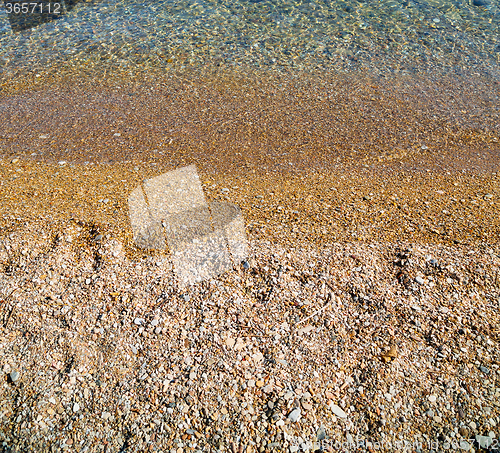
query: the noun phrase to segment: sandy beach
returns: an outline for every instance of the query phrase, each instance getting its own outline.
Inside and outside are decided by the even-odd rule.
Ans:
[[[238,452],[305,451],[429,451],[498,449],[500,415],[499,346],[500,183],[496,110],[490,108],[499,87],[480,81],[445,111],[439,108],[447,90],[408,93],[407,86],[421,86],[403,76],[387,82],[345,77],[314,84],[252,84],[233,77],[217,85],[208,76],[154,84],[112,81],[92,89],[64,82],[48,91],[34,85],[6,89],[0,102],[2,107],[0,178],[0,345],[3,380],[0,390],[0,443],[4,451],[157,452],[222,451]],[[207,200],[231,201],[242,209],[251,252],[245,265],[184,291],[179,289],[168,253],[143,251],[134,246],[128,215],[127,195],[144,180],[193,163],[197,168]]]

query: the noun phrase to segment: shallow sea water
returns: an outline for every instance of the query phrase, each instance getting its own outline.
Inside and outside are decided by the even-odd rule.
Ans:
[[[260,159],[275,159],[271,166],[281,169],[344,166],[341,155],[360,163],[359,156],[374,156],[369,165],[401,165],[404,159],[417,169],[416,161],[425,153],[440,162],[447,151],[447,165],[455,168],[472,167],[490,171],[500,166],[500,0],[327,0],[309,1],[287,0],[190,0],[143,2],[124,0],[72,2],[58,18],[18,32],[6,7],[0,9],[0,155],[48,160],[93,161],[159,158],[172,165],[175,155],[192,163],[206,162],[207,169],[231,164],[238,169],[251,164],[263,169]],[[61,76],[62,90],[52,82]],[[127,138],[113,135],[126,129]],[[97,89],[105,81],[107,92]],[[129,87],[138,81],[139,90]]]
[[[7,8],[0,8],[0,78],[6,79],[64,62],[83,64],[90,62],[113,68],[134,70],[188,65],[201,66],[223,64],[238,67],[267,68],[292,70],[353,69],[363,65],[376,72],[394,71],[402,68],[411,72],[424,68],[441,68],[476,67],[497,74],[500,57],[500,5],[498,0],[320,0],[316,1],[276,0],[192,0],[141,2],[132,0],[112,1],[80,2],[67,9],[58,19],[21,31],[12,31]]]

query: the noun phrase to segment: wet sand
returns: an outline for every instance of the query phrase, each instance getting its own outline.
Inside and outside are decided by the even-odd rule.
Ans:
[[[99,84],[90,85],[86,79],[60,80],[47,89],[43,82],[21,86],[11,85],[1,100],[0,140],[2,152],[1,215],[18,218],[44,216],[62,219],[81,217],[114,226],[122,234],[129,230],[127,196],[142,179],[195,163],[209,198],[222,198],[221,188],[230,188],[227,198],[242,207],[251,232],[259,236],[276,236],[293,243],[295,239],[321,243],[340,240],[395,240],[478,243],[498,240],[498,172],[500,168],[499,111],[494,107],[500,88],[493,79],[395,75],[392,79],[376,78],[361,73],[297,78],[257,78],[234,73],[200,71],[196,74],[178,73],[172,77],[122,80],[120,86],[113,74]]]
[[[298,75],[294,78],[264,73],[244,76],[240,73],[219,70],[150,75],[146,78],[119,80],[117,74],[108,74],[104,82],[82,78],[54,80],[41,78],[22,85],[7,84],[1,98],[0,149],[3,156],[48,161],[111,163],[132,160],[152,162],[174,168],[187,162],[196,164],[202,171],[240,173],[334,171],[349,171],[367,165],[376,172],[432,170],[458,172],[487,173],[499,170],[499,134],[500,114],[497,109],[500,87],[494,78],[477,75],[471,77],[396,74],[391,77],[371,77],[368,73]]]

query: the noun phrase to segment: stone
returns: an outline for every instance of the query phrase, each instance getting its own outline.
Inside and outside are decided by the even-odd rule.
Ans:
[[[340,418],[347,418],[347,415],[339,406],[332,403],[331,402],[329,406],[333,413]]]
[[[436,402],[437,398],[435,395],[429,395],[428,400],[432,403]]]
[[[308,333],[314,330],[314,327],[310,325],[308,325],[298,330],[298,335],[300,335],[300,336]]]
[[[73,408],[73,412],[78,412],[80,409],[80,405],[78,403],[74,403]]]
[[[467,438],[469,435],[469,431],[465,426],[461,426],[463,427],[460,427],[459,432],[462,437]]]
[[[425,280],[421,277],[419,276],[418,275],[415,279],[416,282],[422,285],[425,284]]]
[[[134,324],[138,325],[142,325],[143,324],[145,320],[142,318],[135,318],[134,320]]]
[[[9,379],[10,377],[11,382],[17,382],[19,380],[20,376],[19,372],[15,370],[9,374]]]
[[[291,391],[289,391],[284,395],[284,399],[287,400],[288,400],[294,397],[295,395],[295,393]]]
[[[392,345],[389,350],[381,356],[381,357],[385,364],[386,363],[390,362],[398,357],[398,353],[397,348],[395,345]]]
[[[481,365],[479,368],[481,369],[479,370],[485,374],[489,374],[490,372],[490,370],[488,368]]]
[[[325,439],[326,437],[326,432],[323,426],[320,426],[317,431],[316,435],[316,439],[317,441],[321,441]]]
[[[481,7],[485,7],[489,5],[489,0],[473,0],[472,3],[475,6]]]
[[[301,415],[301,412],[299,408],[297,408],[293,410],[292,411],[288,416],[288,420],[289,418],[292,422],[296,422],[300,419]]]

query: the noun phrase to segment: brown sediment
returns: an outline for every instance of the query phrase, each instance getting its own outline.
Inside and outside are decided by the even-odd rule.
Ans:
[[[280,237],[289,242],[304,240],[321,243],[339,240],[410,240],[449,243],[475,243],[498,240],[498,176],[500,154],[498,113],[493,104],[500,91],[494,81],[477,76],[474,80],[401,75],[389,79],[374,78],[366,74],[319,74],[300,78],[245,75],[227,71],[197,73],[149,74],[148,78],[118,80],[116,74],[90,86],[89,79],[61,80],[47,88],[46,80],[13,87],[1,100],[0,142],[4,158],[1,167],[1,215],[23,217],[50,216],[61,219],[76,217],[112,225],[122,232],[128,231],[127,196],[142,179],[195,163],[209,197],[220,198],[222,186],[231,189],[227,198],[241,206],[251,231],[260,236]]]
[[[283,173],[353,169],[365,164],[381,173],[389,169],[469,171],[482,173],[496,171],[499,166],[499,115],[496,106],[500,92],[500,86],[493,80],[478,76],[471,78],[399,75],[388,78],[372,77],[366,73],[334,74],[325,72],[301,77],[241,74],[227,71],[214,73],[197,71],[192,73],[152,74],[145,78],[121,80],[110,74],[106,80],[93,84],[82,78],[49,83],[48,78],[19,86],[1,99],[0,145],[4,155],[46,160],[113,162],[135,159],[178,167],[188,161],[209,172],[233,172],[274,171]]]
[[[353,174],[337,172],[291,175],[242,173],[220,173],[216,174],[200,169],[199,173],[208,200],[227,200],[241,207],[250,237],[290,244],[305,242],[320,244],[348,241],[393,241],[403,240],[413,242],[474,245],[500,242],[500,220],[498,216],[500,195],[499,178],[497,174],[476,176],[470,175],[401,172],[390,175],[377,175],[366,169]],[[128,245],[129,253],[138,253],[132,241],[127,199],[131,191],[145,179],[173,170],[170,166],[137,164],[89,165],[53,165],[39,162],[23,161],[9,162],[3,161],[0,165],[0,196],[1,200],[0,217],[5,219],[34,220],[38,218],[55,221],[72,219],[95,223],[117,235]],[[222,191],[223,187],[229,189],[228,193]]]

